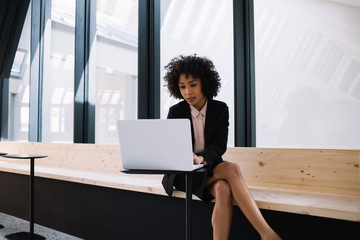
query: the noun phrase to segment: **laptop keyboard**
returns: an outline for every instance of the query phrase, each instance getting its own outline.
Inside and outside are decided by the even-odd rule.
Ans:
[[[194,163],[193,168],[193,170],[195,170],[203,167],[205,165],[203,164],[199,164],[195,165]]]

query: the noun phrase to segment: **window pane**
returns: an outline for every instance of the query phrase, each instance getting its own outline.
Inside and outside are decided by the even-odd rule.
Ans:
[[[114,144],[118,143],[117,129],[116,122],[121,119],[137,119],[137,62],[138,30],[138,0],[124,0],[120,1],[104,0],[97,0],[97,29],[95,46],[92,46],[92,51],[96,51],[96,95],[97,93],[96,103],[95,142],[101,144]]]
[[[30,3],[18,46],[18,48],[12,68],[11,75],[9,81],[9,110],[8,133],[8,139],[12,141],[28,141],[29,125],[29,96],[30,60],[31,15],[31,3]]]
[[[288,1],[280,0],[255,0],[255,17],[256,79],[257,136],[257,147],[282,147],[339,148],[360,149],[360,144],[360,9],[360,5],[354,1],[300,0]]]
[[[74,94],[74,54],[75,32],[75,0],[52,0],[51,7],[51,17],[47,19],[45,24],[44,43],[43,93],[42,106],[42,142],[73,142]]]
[[[195,54],[207,57],[212,60],[222,80],[222,86],[216,99],[226,102],[229,107],[230,115],[230,128],[228,146],[234,146],[234,83],[233,30],[233,14],[232,0],[215,1],[201,0],[173,0],[171,1],[161,1],[161,65],[162,69],[161,76],[165,75],[163,68],[171,59],[181,54],[186,55]],[[170,97],[162,79],[161,88],[161,118],[166,118],[169,107],[177,102],[174,98]]]

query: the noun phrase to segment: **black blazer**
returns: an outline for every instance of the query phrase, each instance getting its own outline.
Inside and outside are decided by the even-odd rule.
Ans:
[[[208,100],[207,110],[206,114],[204,136],[205,134],[205,150],[201,153],[197,153],[198,155],[203,156],[208,165],[209,170],[211,170],[218,164],[223,161],[222,156],[225,152],[227,147],[228,132],[229,120],[229,115],[228,106],[223,102],[211,99],[212,100]],[[194,138],[192,120],[191,114],[190,105],[184,100],[173,106],[169,109],[168,118],[188,118],[191,122],[191,126],[193,146],[194,146]],[[166,174],[162,181],[163,186],[166,192],[170,196],[172,196],[174,179],[176,175],[172,174],[170,175]]]

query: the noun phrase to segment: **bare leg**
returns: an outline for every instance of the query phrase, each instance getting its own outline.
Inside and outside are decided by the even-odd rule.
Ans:
[[[213,237],[214,240],[225,240],[229,237],[232,218],[233,207],[232,202],[232,197],[231,190],[229,185],[226,181],[222,180],[218,180],[213,183],[208,189],[209,193],[213,195],[216,199],[214,209],[212,215]]]
[[[218,180],[223,180],[227,181],[230,186],[232,195],[234,200],[242,211],[249,221],[254,227],[260,235],[263,240],[268,240],[272,239],[276,240],[281,239],[272,229],[267,223],[263,217],[258,207],[241,174],[240,167],[236,164],[228,162],[223,162],[213,169],[213,176],[207,180],[206,187]]]

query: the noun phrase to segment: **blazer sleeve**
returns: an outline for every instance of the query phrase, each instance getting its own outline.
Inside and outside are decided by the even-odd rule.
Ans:
[[[215,163],[222,161],[222,156],[225,152],[227,148],[228,133],[229,121],[229,111],[227,106],[224,102],[223,104],[217,106],[218,110],[214,112],[213,116],[209,116],[210,119],[207,120],[211,122],[207,127],[210,128],[205,130],[206,146],[204,151],[200,155],[204,157],[205,161],[211,166]]]

